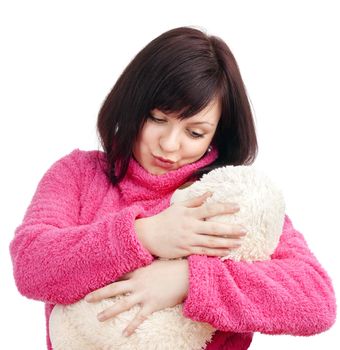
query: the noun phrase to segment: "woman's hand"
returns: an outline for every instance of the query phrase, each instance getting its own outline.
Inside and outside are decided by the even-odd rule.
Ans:
[[[101,312],[98,316],[99,321],[104,321],[122,312],[129,310],[135,305],[140,304],[141,308],[136,316],[124,331],[123,334],[127,336],[131,335],[140,324],[150,315],[154,312],[168,307],[172,307],[183,302],[187,295],[189,285],[189,273],[187,260],[172,260],[166,261],[160,260],[156,260],[148,266],[138,269],[123,276],[120,280],[87,295],[85,300],[89,302],[93,302],[127,293],[132,293],[119,301],[112,307]]]
[[[192,254],[199,254],[213,256],[223,256],[227,255],[230,249],[238,248],[242,242],[242,236],[246,236],[246,231],[242,226],[209,221],[204,220],[217,215],[228,214],[233,214],[239,210],[238,206],[234,204],[217,203],[205,204],[204,202],[210,194],[207,193],[203,195],[180,203],[176,203],[160,213],[152,217],[139,219],[135,220],[135,227],[138,238],[142,244],[152,255],[164,258],[174,258],[185,257]]]

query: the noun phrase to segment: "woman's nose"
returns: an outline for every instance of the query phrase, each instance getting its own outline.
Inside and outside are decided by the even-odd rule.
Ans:
[[[159,141],[161,149],[165,152],[169,153],[177,151],[180,149],[180,140],[179,133],[174,130],[172,131],[167,133],[161,136]]]

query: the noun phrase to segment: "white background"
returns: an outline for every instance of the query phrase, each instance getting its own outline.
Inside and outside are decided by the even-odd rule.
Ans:
[[[19,295],[14,284],[8,246],[42,175],[52,163],[75,148],[96,150],[99,146],[95,129],[96,116],[102,102],[122,70],[138,51],[152,39],[167,30],[177,26],[192,25],[206,29],[208,33],[220,36],[228,43],[237,59],[255,112],[260,148],[257,163],[281,185],[286,197],[287,211],[297,228],[305,235],[310,247],[331,276],[339,298],[339,191],[339,120],[340,116],[339,99],[340,63],[339,44],[340,24],[336,1],[197,1],[74,1],[1,1],[0,10],[1,59],[0,92],[1,191],[0,195],[1,283],[0,313],[1,329],[0,349],[45,349],[44,313],[42,303],[26,299]],[[308,338],[284,336],[255,335],[251,349],[339,349],[340,330],[338,323],[325,333]]]

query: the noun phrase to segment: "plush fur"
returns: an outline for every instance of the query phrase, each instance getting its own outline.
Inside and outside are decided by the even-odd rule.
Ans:
[[[122,332],[139,310],[139,306],[135,306],[130,310],[104,322],[99,322],[96,317],[98,313],[113,305],[124,296],[119,296],[96,303],[88,303],[83,300],[68,306],[59,305],[55,306],[50,317],[50,336],[54,350],[96,350],[103,349],[107,350],[162,349],[200,350],[206,348],[206,343],[210,341],[215,330],[211,325],[190,320],[182,315],[182,305],[155,312],[147,318],[129,338],[122,337]],[[234,202],[239,204],[240,211],[232,215],[223,215],[208,219],[210,220],[231,223],[239,223],[247,228],[248,234],[243,240],[242,246],[237,249],[231,250],[229,254],[221,259],[228,259],[250,261],[268,260],[274,251],[279,241],[284,219],[285,206],[281,191],[276,187],[268,177],[256,171],[253,166],[227,166],[212,171],[185,189],[175,191],[172,198],[171,202],[177,202],[200,195],[209,190],[214,194],[206,202]]]

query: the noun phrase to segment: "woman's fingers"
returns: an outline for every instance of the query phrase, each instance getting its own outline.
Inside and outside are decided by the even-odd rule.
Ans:
[[[127,337],[131,335],[147,318],[151,313],[147,313],[145,308],[142,307],[135,317],[129,324],[125,329],[123,332],[123,335]]]
[[[218,222],[208,221],[201,221],[197,226],[196,232],[200,235],[206,235],[207,237],[212,236],[224,236],[227,238],[237,238],[244,237],[247,233],[247,231],[243,226],[235,224],[227,224]]]
[[[102,322],[108,319],[112,318],[121,313],[129,310],[135,305],[139,303],[137,299],[135,294],[131,294],[131,295],[126,296],[118,301],[111,307],[107,309],[106,309],[97,315],[98,320]]]
[[[228,214],[233,214],[239,211],[240,209],[237,203],[209,203],[209,204],[205,204],[198,207],[192,209],[196,218],[199,219],[204,219],[219,215]]]
[[[202,247],[211,249],[233,249],[237,248],[241,246],[243,241],[242,238],[237,237],[231,238],[203,235],[197,235],[195,241],[196,239],[196,243],[192,246],[197,247]]]
[[[131,289],[129,281],[124,280],[124,281],[115,282],[109,285],[92,292],[85,297],[86,302],[96,302],[104,299],[123,294],[127,293],[131,291]]]
[[[205,201],[208,198],[213,194],[211,192],[207,192],[203,194],[203,195],[189,199],[186,200],[181,203],[183,205],[188,208],[193,208],[201,206]]]
[[[189,250],[191,254],[196,254],[212,256],[226,256],[230,251],[230,250],[239,248],[243,242],[243,238],[247,233],[245,228],[240,225],[228,225],[216,222],[204,221],[201,226],[201,229],[203,233],[195,235],[193,243]]]
[[[202,255],[220,257],[227,256],[230,252],[233,249],[214,249],[203,247],[192,247],[190,254]]]

